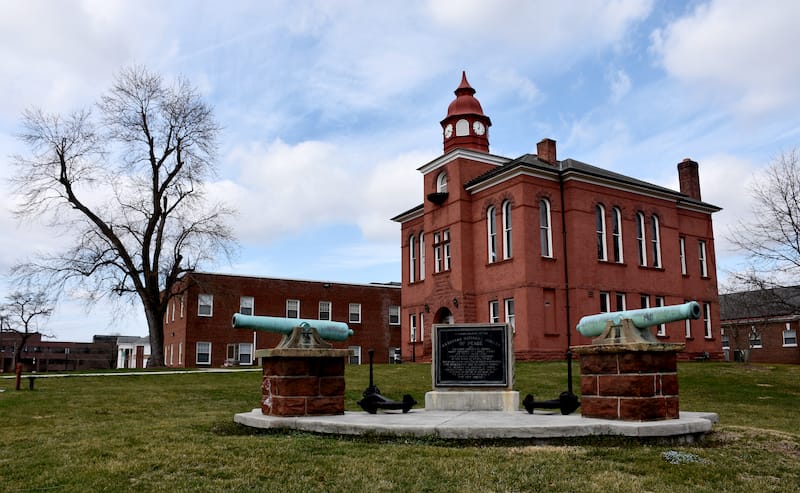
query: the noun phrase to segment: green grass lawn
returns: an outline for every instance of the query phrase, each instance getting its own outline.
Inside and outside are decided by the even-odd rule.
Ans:
[[[0,380],[0,491],[282,491],[416,492],[420,491],[673,492],[800,491],[800,366],[746,366],[705,362],[679,365],[681,410],[718,412],[721,420],[701,444],[682,446],[615,438],[590,438],[539,447],[525,442],[449,442],[433,439],[403,439],[328,437],[296,432],[266,432],[242,427],[232,422],[233,415],[259,406],[261,373],[191,374],[38,379],[35,390],[13,391],[13,380]],[[375,381],[385,396],[398,399],[408,392],[421,402],[430,385],[430,365],[376,365]],[[515,383],[522,396],[531,392],[539,399],[552,399],[566,388],[566,366],[562,363],[518,363]],[[356,402],[368,384],[368,367],[347,367],[347,409],[357,411]],[[574,389],[579,390],[576,364]]]

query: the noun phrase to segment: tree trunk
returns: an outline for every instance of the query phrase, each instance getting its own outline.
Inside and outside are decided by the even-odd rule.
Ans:
[[[148,368],[160,368],[166,366],[164,356],[164,339],[163,324],[164,318],[163,314],[158,313],[158,310],[145,306],[145,313],[148,324],[150,344],[150,356],[147,365]]]

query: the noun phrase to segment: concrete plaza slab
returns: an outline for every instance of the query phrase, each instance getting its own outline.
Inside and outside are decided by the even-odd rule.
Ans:
[[[436,437],[446,439],[528,439],[548,441],[569,438],[595,436],[616,436],[673,440],[691,442],[702,438],[718,420],[717,413],[681,412],[679,418],[659,421],[638,422],[585,418],[578,414],[566,415],[537,411],[533,415],[523,411],[506,412],[490,411],[430,411],[414,409],[405,414],[401,412],[380,412],[374,415],[363,412],[347,412],[343,415],[327,416],[279,417],[264,415],[259,408],[249,412],[236,414],[233,421],[246,426],[265,429],[285,429],[327,434],[350,435],[373,435],[407,437]]]

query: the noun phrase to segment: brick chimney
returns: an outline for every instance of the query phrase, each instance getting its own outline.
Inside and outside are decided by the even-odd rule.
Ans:
[[[701,200],[701,196],[699,180],[698,163],[688,158],[684,158],[677,166],[679,176],[680,190],[681,193],[697,200]]]
[[[556,157],[556,141],[548,138],[544,138],[539,142],[537,144],[537,156],[539,160],[546,162],[553,165],[559,164]]]

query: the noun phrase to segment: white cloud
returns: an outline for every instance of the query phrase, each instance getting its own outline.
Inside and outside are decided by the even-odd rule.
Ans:
[[[797,27],[797,21],[800,17],[800,3],[780,0],[767,0],[758,3],[757,9],[752,2],[745,0],[714,1],[697,5],[690,14],[651,34],[652,48],[667,73],[698,92],[700,96],[734,104],[740,113],[752,115],[775,110],[787,104],[796,104],[800,99],[796,84],[800,77],[800,59],[794,51],[800,43],[800,31]]]
[[[627,73],[622,69],[617,69],[608,74],[607,77],[610,87],[611,96],[611,100],[613,103],[617,103],[626,95],[631,91],[631,80]]]

